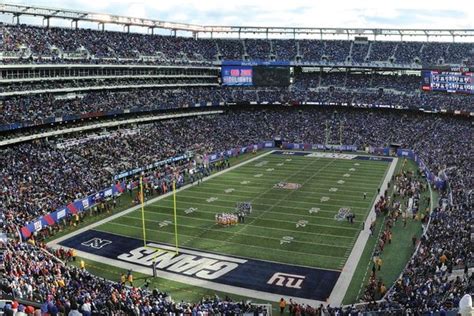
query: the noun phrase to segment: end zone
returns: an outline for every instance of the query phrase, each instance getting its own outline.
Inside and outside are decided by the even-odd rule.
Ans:
[[[60,242],[55,247],[75,248],[80,256],[125,269],[131,269],[144,274],[153,275],[153,265],[155,265],[157,276],[176,281],[207,288],[265,300],[279,301],[282,296],[315,305],[327,301],[340,275],[339,271],[328,270],[229,256],[206,252],[181,247],[178,254],[174,253],[175,248],[165,244],[149,243],[145,247],[142,240],[95,230],[89,230],[80,234]]]

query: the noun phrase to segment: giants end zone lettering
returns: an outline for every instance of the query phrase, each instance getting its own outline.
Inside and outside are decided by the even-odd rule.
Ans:
[[[292,274],[289,274],[277,272],[267,281],[267,284],[271,285],[275,285],[283,287],[301,289],[302,284],[305,278],[305,276]]]
[[[185,277],[193,284],[209,288],[221,284],[239,288],[264,292],[286,297],[294,297],[324,301],[329,297],[340,274],[340,271],[325,270],[253,259],[248,259],[206,252],[195,249],[181,248],[178,254],[175,254],[175,247],[165,244],[149,242],[144,248],[143,240],[94,230],[88,230],[60,242],[60,245],[74,249],[111,260],[112,264],[124,263],[143,267],[146,273],[152,275],[152,268],[154,263],[158,275],[172,280],[178,275]],[[279,241],[283,248],[296,239],[290,236],[285,236]]]
[[[173,252],[160,251],[156,249],[142,247],[131,250],[129,253],[119,255],[117,258],[121,260],[150,267],[155,264],[156,269],[197,277],[208,280],[213,280],[218,278],[237,268],[240,265],[237,263],[245,263],[247,260],[244,260],[217,255],[202,253],[196,251],[186,250],[181,250],[181,253],[177,254]],[[169,247],[163,245],[154,246],[161,249]]]

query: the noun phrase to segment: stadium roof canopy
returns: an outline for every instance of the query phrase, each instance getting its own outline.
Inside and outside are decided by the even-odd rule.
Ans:
[[[79,21],[88,22],[96,22],[103,31],[106,24],[122,25],[125,30],[129,31],[131,26],[135,26],[149,28],[153,34],[154,29],[164,29],[171,30],[175,35],[177,31],[191,32],[195,37],[199,34],[236,34],[239,38],[252,34],[260,34],[267,38],[274,35],[286,35],[295,38],[302,35],[320,37],[321,39],[328,36],[367,36],[375,39],[379,36],[397,36],[402,38],[406,36],[423,37],[427,39],[434,37],[452,37],[453,41],[458,37],[474,37],[474,29],[406,29],[384,28],[331,28],[309,27],[263,27],[241,26],[212,26],[170,22],[158,20],[123,16],[88,12],[83,11],[42,7],[26,5],[10,4],[0,4],[0,13],[13,15],[13,22],[19,24],[21,15],[42,17],[48,28],[50,18],[66,19],[71,21],[71,25],[77,28]]]

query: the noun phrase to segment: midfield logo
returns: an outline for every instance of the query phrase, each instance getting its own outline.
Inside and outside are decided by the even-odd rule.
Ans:
[[[99,238],[95,237],[97,238],[93,238],[85,242],[81,243],[82,245],[96,249],[101,249],[106,246],[112,243],[112,241],[107,240]]]
[[[292,274],[288,274],[279,272],[276,272],[267,282],[267,284],[290,288],[301,289],[302,284],[305,278],[305,276]]]

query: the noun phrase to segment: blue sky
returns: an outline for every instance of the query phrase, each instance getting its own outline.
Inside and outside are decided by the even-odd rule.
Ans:
[[[143,17],[176,22],[182,22],[209,25],[281,26],[324,27],[369,27],[412,28],[465,28],[474,29],[474,0],[441,1],[437,0],[361,0],[357,1],[337,0],[294,0],[290,1],[276,0],[135,0],[5,0],[12,3],[47,6],[139,17]]]

